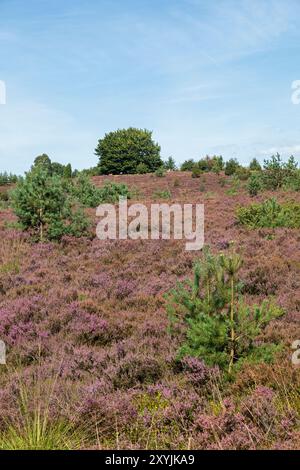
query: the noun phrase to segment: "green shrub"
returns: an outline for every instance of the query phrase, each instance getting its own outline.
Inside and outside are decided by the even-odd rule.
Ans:
[[[239,166],[241,167],[238,167],[235,173],[235,175],[240,179],[238,180],[244,181],[248,180],[251,174],[251,171],[249,169]]]
[[[230,179],[231,188],[230,186],[230,188],[226,190],[226,194],[230,196],[236,196],[241,186],[241,184],[240,180],[235,173]]]
[[[123,183],[118,183],[106,181],[102,187],[98,188],[100,193],[101,198],[100,202],[103,203],[115,203],[119,202],[119,198],[122,197],[127,197],[129,200],[131,197],[131,193],[127,185]]]
[[[18,177],[15,175],[10,173],[4,172],[5,173],[0,173],[0,186],[3,186],[12,184],[17,182],[18,181]]]
[[[149,173],[149,169],[147,165],[143,163],[139,163],[136,168],[136,173],[139,174],[145,174]]]
[[[126,184],[121,183],[117,183],[106,181],[103,186],[99,188],[92,184],[89,177],[85,174],[81,174],[74,182],[70,188],[70,192],[83,206],[87,207],[91,207],[95,208],[102,203],[114,203],[118,202],[120,196],[125,196],[130,199],[130,193],[128,188]]]
[[[240,166],[237,160],[233,158],[226,162],[225,167],[225,175],[230,176],[234,175],[235,174],[237,170]]]
[[[226,190],[226,195],[233,197],[233,196],[237,196],[238,194],[238,193],[237,189],[233,188],[228,188],[230,189]]]
[[[272,156],[270,160],[264,160],[264,171],[263,173],[264,185],[267,189],[276,190],[282,187],[293,175],[297,170],[297,163],[292,155],[289,159],[287,163],[283,162],[280,155],[278,153]]]
[[[192,178],[200,178],[203,173],[203,172],[198,166],[194,166],[192,170]]]
[[[56,162],[52,162],[50,158],[47,154],[43,154],[36,157],[32,166],[31,169],[34,170],[38,168],[43,169],[49,176],[53,176],[56,175],[68,179],[72,178],[72,173],[73,175],[71,164],[64,165],[60,163]]]
[[[73,174],[72,167],[70,163],[65,166],[64,165],[63,174],[64,178],[71,179]],[[53,169],[53,165],[52,163],[52,167]]]
[[[224,166],[224,164],[222,156],[216,156],[216,155],[212,157],[208,156],[198,161],[197,165],[203,173],[204,172],[213,172],[217,174],[218,174],[223,170]]]
[[[221,156],[214,156],[212,159],[213,165],[212,163],[211,171],[217,174],[219,174],[224,168],[224,164],[223,157]]]
[[[75,178],[79,177],[82,173],[83,174],[89,177],[98,176],[100,175],[100,171],[98,166],[94,167],[92,167],[81,171],[75,170],[72,173],[72,177]]]
[[[163,166],[159,167],[155,172],[155,176],[160,177],[164,177],[166,176],[166,172]]]
[[[42,165],[38,165],[30,172],[26,174],[25,178],[21,178],[12,194],[12,201],[14,210],[23,229],[31,232],[34,238],[38,238],[41,242],[45,239],[60,239],[63,235],[72,234],[79,236],[86,234],[90,222],[84,217],[83,213],[78,213],[79,209],[75,209],[62,178],[56,175],[52,177]],[[79,216],[81,221],[81,231],[78,231],[78,220]]]
[[[196,165],[202,172],[207,172],[211,171],[213,164],[212,160],[207,156],[208,157],[199,160]]]
[[[9,200],[9,195],[8,191],[0,191],[0,201],[3,202],[8,202]]]
[[[180,283],[167,296],[168,301],[167,308],[169,316],[171,333],[175,334],[179,325],[185,330],[185,339],[178,353],[179,358],[186,356],[198,357],[211,366],[217,365],[230,374],[237,368],[242,361],[255,356],[261,360],[264,356],[258,353],[258,347],[255,341],[261,334],[270,321],[284,314],[274,303],[266,301],[259,306],[247,306],[241,296],[242,284],[238,276],[242,265],[242,259],[234,252],[226,256],[222,254],[214,256],[205,248],[204,253],[204,260],[195,262],[193,282]]]
[[[220,186],[223,187],[227,186],[226,185],[226,181],[227,182],[225,178],[223,177],[218,179],[220,180],[218,181]]]
[[[285,189],[289,189],[295,191],[300,191],[300,169],[296,169],[298,170],[293,171],[291,175],[287,176],[284,183]]]
[[[195,165],[195,161],[192,159],[188,159],[190,160],[187,160],[182,164],[180,168],[182,172],[183,171],[192,171]]]
[[[163,165],[166,170],[175,171],[176,169],[176,165],[175,161],[171,155],[165,163],[164,161],[164,165]]]
[[[239,207],[237,211],[237,218],[240,223],[252,229],[261,228],[274,228],[279,227],[296,228],[300,228],[300,203],[292,202],[281,204],[279,204],[275,198],[271,198],[260,204],[256,203],[246,207]]]
[[[249,193],[252,197],[257,195],[263,188],[263,183],[261,175],[261,173],[255,172],[253,172],[250,177],[248,183],[247,188]]]
[[[206,200],[207,199],[212,199],[216,197],[216,193],[212,191],[207,191],[204,196]]]
[[[77,199],[83,206],[88,207],[96,207],[102,202],[100,189],[94,186],[91,182],[89,177],[82,172],[76,179],[70,187],[70,194]]]
[[[261,171],[262,169],[262,168],[259,162],[256,158],[253,158],[251,162],[250,161],[249,169],[252,171]]]
[[[171,198],[171,194],[169,190],[158,190],[153,193],[153,198],[156,199],[169,199]]]

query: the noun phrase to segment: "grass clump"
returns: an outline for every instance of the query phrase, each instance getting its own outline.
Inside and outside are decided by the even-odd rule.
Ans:
[[[153,193],[153,198],[156,199],[170,199],[171,197],[171,192],[168,190],[158,190]]]
[[[24,416],[24,422],[17,425],[9,426],[5,433],[0,436],[0,450],[73,450],[78,449],[78,439],[71,426],[63,421],[54,424],[50,424],[44,421],[43,417],[36,413],[33,417]]]
[[[56,390],[57,376],[50,377],[45,383],[39,373],[34,375],[31,383],[26,383],[17,375],[17,398],[15,414],[9,418],[4,419],[4,428],[0,436],[0,450],[76,450],[84,447],[86,440],[85,433],[78,429],[70,422],[62,418],[53,418],[51,415],[51,403],[55,396]]]

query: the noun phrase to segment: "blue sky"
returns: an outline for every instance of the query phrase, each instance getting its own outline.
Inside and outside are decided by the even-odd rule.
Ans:
[[[0,171],[9,170],[19,173],[27,170],[37,154],[48,153],[53,160],[70,163],[77,168],[93,166],[98,162],[93,152],[97,142],[108,131],[131,126],[152,129],[154,138],[161,144],[163,157],[173,156],[178,163],[188,158],[199,158],[207,154],[222,154],[225,158],[236,157],[245,163],[255,156],[261,160],[277,151],[286,156],[292,153],[300,158],[300,107],[291,103],[291,83],[300,78],[300,0],[35,0],[0,0],[0,80],[5,81],[7,90],[6,105],[0,105]]]

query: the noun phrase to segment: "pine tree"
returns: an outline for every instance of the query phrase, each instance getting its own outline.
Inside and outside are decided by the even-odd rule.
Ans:
[[[273,304],[268,302],[263,302],[261,306],[248,307],[243,301],[241,294],[242,285],[238,275],[242,265],[242,258],[234,252],[227,255],[212,255],[209,250],[205,248],[203,259],[194,264],[194,281],[179,284],[167,296],[167,309],[170,321],[170,332],[174,335],[183,330],[185,331],[185,339],[179,350],[178,359],[188,356],[199,357],[211,366],[217,365],[231,375],[235,367],[242,361],[250,357],[263,358],[273,346],[265,345],[261,348],[255,345],[255,340],[271,320],[282,315],[282,311]]]
[[[47,169],[41,165],[37,165],[20,180],[12,194],[13,205],[15,213],[24,229],[30,231],[34,237],[38,238],[41,242],[47,239],[59,239],[65,234],[75,234],[74,231],[73,219],[79,216],[72,208],[72,204],[66,187],[63,183],[63,179],[59,175],[50,176]],[[85,216],[81,213],[82,223],[82,231],[76,235],[80,235],[85,232],[89,224]]]

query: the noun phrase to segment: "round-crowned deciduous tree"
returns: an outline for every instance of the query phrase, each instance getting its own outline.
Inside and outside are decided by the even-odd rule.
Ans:
[[[32,169],[37,168],[37,167],[42,168],[49,174],[53,173],[52,172],[52,163],[50,157],[46,154],[41,154],[35,158],[32,168]]]
[[[98,165],[100,174],[134,174],[138,172],[141,164],[148,168],[148,172],[153,172],[163,165],[160,155],[160,146],[152,140],[152,131],[133,128],[119,130],[106,134],[104,138],[99,140],[95,152],[99,157],[99,163]]]

